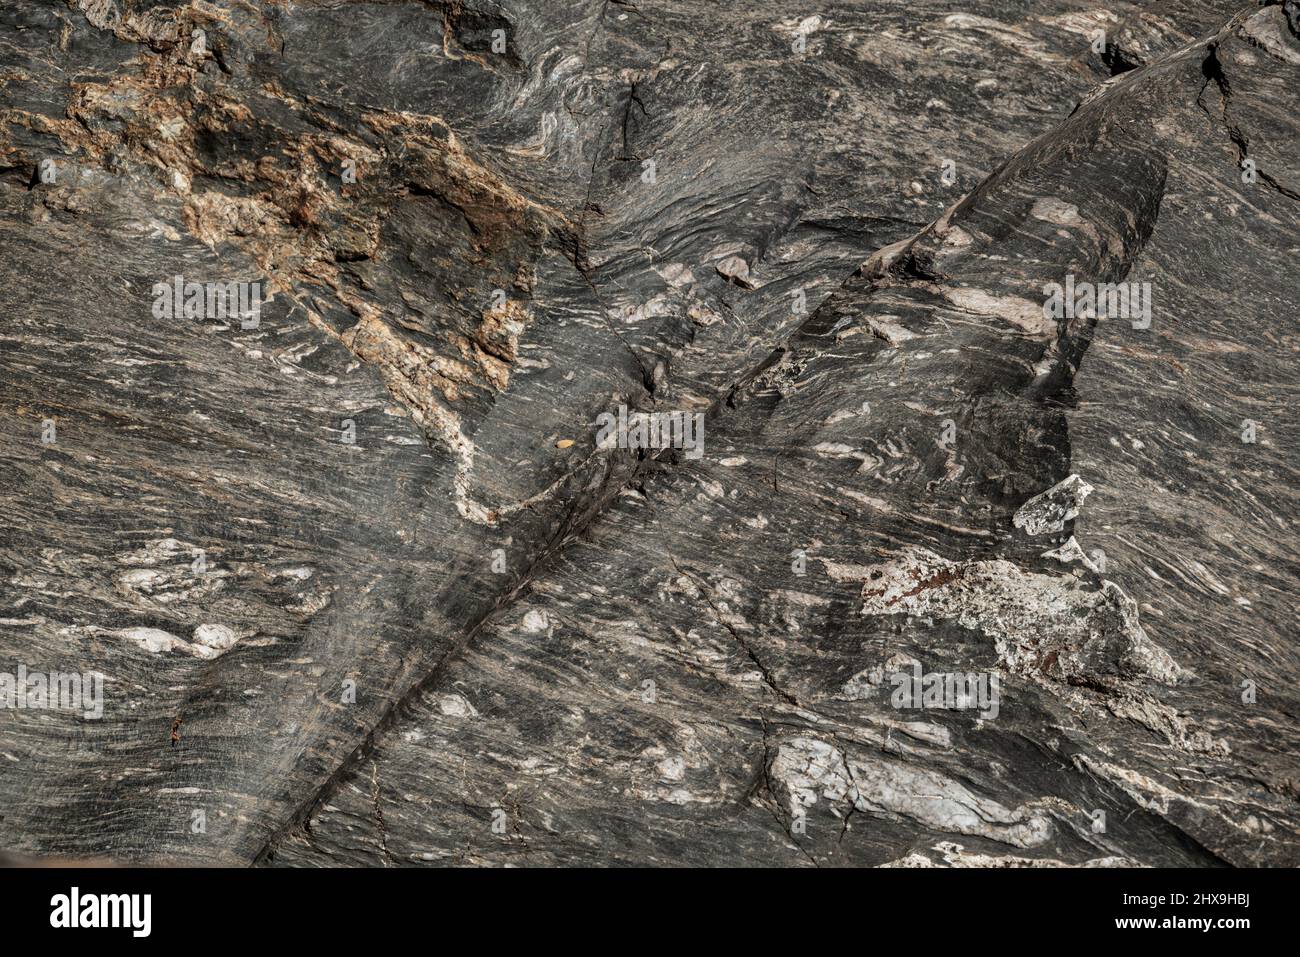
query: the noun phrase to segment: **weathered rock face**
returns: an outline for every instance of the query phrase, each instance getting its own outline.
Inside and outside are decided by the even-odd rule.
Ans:
[[[0,10],[0,274],[18,305],[0,331],[5,531],[0,544],[0,720],[0,845],[18,852],[157,862],[396,865],[441,864],[1294,865],[1300,861],[1296,622],[1296,312],[1300,305],[1300,3],[855,0],[807,10],[769,2],[206,0],[21,0]],[[32,696],[28,673],[86,676],[77,709]]]

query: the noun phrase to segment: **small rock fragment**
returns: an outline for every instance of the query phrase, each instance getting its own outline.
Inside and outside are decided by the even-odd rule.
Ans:
[[[715,267],[718,273],[727,280],[748,289],[756,288],[750,278],[750,266],[743,258],[734,255],[721,260]]]
[[[1074,536],[1070,536],[1066,542],[1057,548],[1044,552],[1043,557],[1056,559],[1064,564],[1079,562],[1093,572],[1100,573],[1100,569],[1084,551],[1077,541]]]
[[[1019,508],[1013,517],[1013,524],[1031,536],[1035,536],[1063,531],[1066,522],[1078,516],[1083,501],[1094,489],[1076,474],[1072,474],[1056,485],[1030,499]]]

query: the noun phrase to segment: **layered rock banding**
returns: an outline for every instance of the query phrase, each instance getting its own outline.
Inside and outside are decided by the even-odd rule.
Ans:
[[[1295,609],[1297,254],[1300,250],[1300,6],[1294,3],[849,2],[799,11],[775,2],[70,0],[0,10],[0,208],[5,284],[17,297],[0,352],[6,526],[0,565],[0,670],[103,675],[103,716],[42,705],[0,713],[0,846],[20,854],[139,862],[288,865],[617,864],[982,866],[1295,865],[1298,853]],[[700,449],[599,442],[599,417],[619,411],[703,415]],[[154,309],[173,279],[259,293],[256,310]],[[905,708],[894,694],[911,675],[938,676]],[[978,686],[996,709],[943,692]]]

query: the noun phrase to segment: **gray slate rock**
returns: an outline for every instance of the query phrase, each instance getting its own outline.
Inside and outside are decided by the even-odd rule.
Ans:
[[[73,0],[0,10],[0,219],[7,286],[19,294],[0,355],[7,534],[0,541],[0,660],[41,672],[103,673],[103,716],[49,708],[10,711],[0,736],[0,845],[22,854],[221,864],[845,864],[905,866],[1295,865],[1297,854],[1295,591],[1295,346],[1300,41],[1293,4],[1211,3],[848,2],[804,12],[784,4],[514,0],[502,3]],[[172,279],[262,284],[260,322],[156,314],[157,284]],[[598,417],[619,410],[703,417],[702,452],[601,446]],[[1128,310],[1046,310],[1049,288],[1138,284]],[[1049,553],[1071,539],[1092,561],[1063,564]]]

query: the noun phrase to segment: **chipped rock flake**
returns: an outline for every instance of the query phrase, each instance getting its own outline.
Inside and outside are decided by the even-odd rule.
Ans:
[[[751,289],[755,287],[750,278],[750,266],[742,257],[733,255],[721,260],[716,266],[717,272],[726,279],[743,287]]]
[[[1082,548],[1074,537],[1070,536],[1064,544],[1057,548],[1044,552],[1042,557],[1055,559],[1064,564],[1070,564],[1078,562],[1093,572],[1100,573],[1101,569]]]
[[[538,633],[545,632],[550,626],[549,617],[545,611],[538,609],[529,609],[522,618],[522,626],[524,630],[530,633]]]
[[[1013,517],[1013,524],[1032,536],[1036,536],[1064,531],[1065,523],[1077,517],[1084,499],[1095,489],[1075,474],[1071,474],[1056,485],[1030,499],[1019,508]]]

